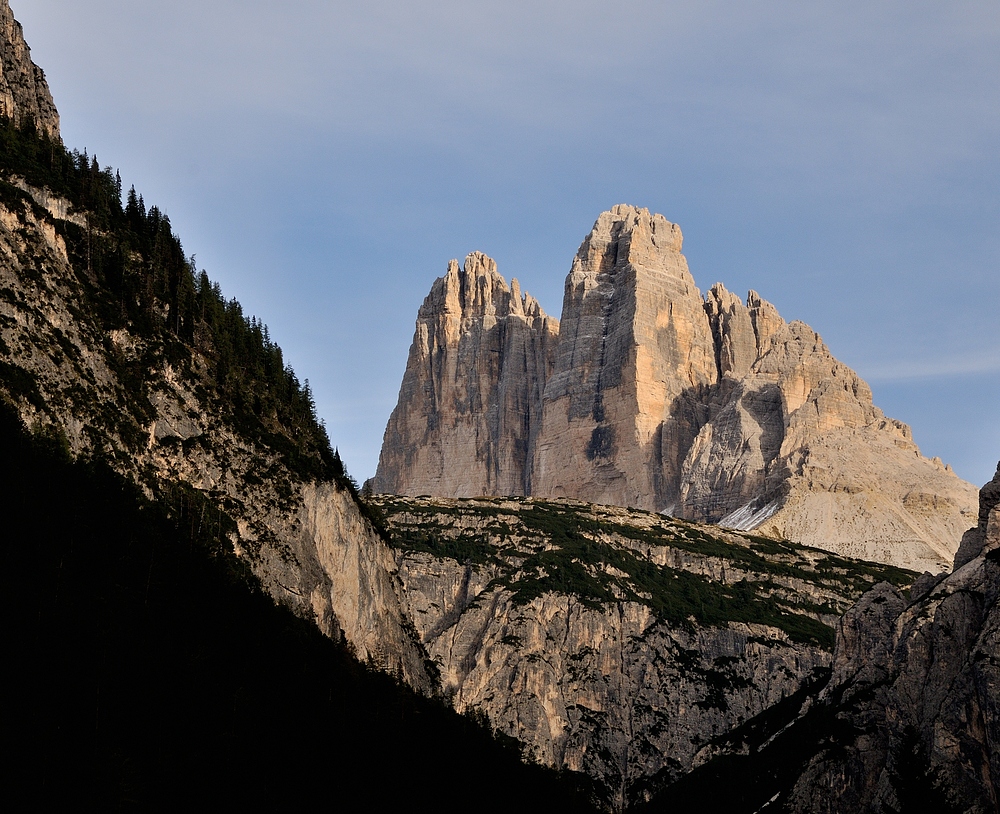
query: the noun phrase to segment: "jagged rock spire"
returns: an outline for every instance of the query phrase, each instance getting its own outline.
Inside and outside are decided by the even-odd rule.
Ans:
[[[479,252],[469,254],[462,266],[452,259],[445,275],[436,281],[420,309],[398,403],[388,423],[373,488],[381,492],[451,496],[530,493],[530,462],[537,433],[541,425],[541,397],[552,362],[559,322],[545,314],[533,297],[522,293],[516,279],[509,287],[491,258]]]
[[[937,461],[923,459],[906,426],[885,416],[873,403],[869,386],[832,355],[818,334],[801,322],[786,323],[775,307],[751,290],[745,303],[717,283],[702,297],[686,264],[680,227],[645,209],[620,204],[600,215],[579,249],[566,280],[561,323],[547,317],[516,285],[509,290],[490,258],[475,253],[436,282],[421,310],[398,405],[387,428],[375,487],[382,491],[447,497],[520,494],[631,506],[768,533],[854,556],[924,570],[939,570],[950,565],[961,535],[975,516],[976,490]]]

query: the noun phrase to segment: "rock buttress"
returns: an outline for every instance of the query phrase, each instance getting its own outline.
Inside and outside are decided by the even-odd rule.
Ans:
[[[660,510],[672,510],[677,502],[681,461],[708,415],[704,398],[718,377],[711,325],[681,249],[682,237],[679,227],[644,209],[620,205],[602,214],[578,251],[566,283],[556,366],[543,395],[543,435],[537,444],[533,470],[533,494]]]
[[[509,288],[493,260],[478,252],[468,256],[462,268],[453,260],[446,275],[436,281],[420,310],[397,405],[387,427],[374,484],[376,491],[395,494],[456,496],[493,494],[522,495],[531,493],[530,463],[541,422],[541,394],[552,365],[559,322],[545,314],[531,295],[521,294],[516,278]]]
[[[60,136],[59,117],[43,71],[31,61],[30,51],[24,39],[22,27],[14,17],[7,0],[0,0],[0,116],[9,118],[18,125],[32,120],[39,130],[58,140]]]

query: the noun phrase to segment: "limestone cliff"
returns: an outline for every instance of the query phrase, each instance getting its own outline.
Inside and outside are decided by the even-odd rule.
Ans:
[[[745,303],[717,283],[703,298],[686,266],[679,227],[646,210],[620,205],[601,215],[579,250],[566,281],[561,323],[545,322],[544,355],[552,364],[490,365],[488,359],[540,358],[517,348],[483,358],[469,351],[445,353],[446,374],[434,373],[431,350],[448,324],[450,348],[482,348],[482,316],[462,321],[441,295],[447,286],[438,281],[421,311],[399,402],[387,429],[376,488],[383,492],[451,496],[523,494],[638,507],[783,537],[855,556],[920,569],[946,568],[974,514],[975,490],[938,461],[923,459],[906,426],[885,416],[872,402],[871,390],[854,372],[835,359],[817,334],[801,322],[786,323],[774,307],[752,290]],[[504,454],[505,423],[526,427],[516,445],[527,457]],[[473,407],[485,393],[513,392],[517,401],[493,399],[496,411]]]
[[[9,0],[0,0],[0,116],[8,117],[18,124],[31,120],[37,127],[55,139],[59,139],[59,117],[42,70],[32,62],[29,49],[24,39],[21,25],[14,17],[9,5]]]
[[[304,397],[278,410],[253,363],[278,372],[285,391],[299,393],[275,346],[204,278],[195,277],[161,213],[119,207],[111,196],[42,189],[5,156],[0,181],[0,396],[37,435],[74,457],[100,459],[165,504],[174,491],[196,490],[233,524],[225,538],[273,597],[351,645],[358,656],[430,693],[439,686],[454,704],[526,743],[543,763],[588,772],[614,809],[746,749],[737,735],[798,695],[852,723],[861,736],[840,749],[801,753],[801,770],[783,792],[798,810],[821,810],[830,796],[873,805],[939,793],[979,811],[996,804],[995,662],[999,480],[984,494],[979,527],[965,538],[954,575],[920,579],[908,600],[899,591],[914,575],[789,543],[630,510],[537,500],[383,501],[392,535],[380,534],[340,471]],[[537,475],[554,494],[562,488],[555,464],[585,461],[575,484],[588,495],[728,518],[732,525],[772,524],[776,533],[822,536],[836,512],[801,504],[819,493],[865,503],[878,491],[907,528],[916,514],[947,529],[956,510],[946,471],[934,482],[903,427],[881,417],[864,386],[802,325],[784,323],[773,308],[752,294],[746,306],[717,286],[703,303],[683,260],[678,228],[643,210],[620,207],[600,219],[569,275],[564,345],[554,322],[481,254],[450,267],[421,312],[400,414],[394,416],[379,477],[411,478],[425,468],[432,489],[533,493]],[[3,111],[58,134],[58,117],[3,0]],[[885,580],[840,623],[837,650],[829,652],[838,615],[876,580]],[[562,440],[543,449],[549,409]],[[818,699],[811,689],[832,668],[831,691]],[[863,514],[849,532],[864,541],[872,525]],[[888,526],[884,545],[895,552],[900,532]],[[89,189],[112,179],[86,169]],[[894,480],[884,479],[884,460],[893,461]],[[715,476],[715,494],[698,491]]]
[[[601,216],[578,252],[566,282],[556,366],[543,395],[543,428],[533,462],[533,494],[660,510],[677,505],[680,462],[707,415],[703,396],[718,377],[710,323],[682,253],[680,229],[660,216],[620,205]]]
[[[452,261],[445,276],[438,279],[421,307],[397,406],[389,420],[374,486],[378,492],[452,496],[490,494],[522,495],[531,493],[530,463],[541,422],[541,395],[551,368],[559,321],[547,316],[529,294],[522,294],[515,278],[509,288],[491,258],[475,252],[467,257],[463,267]]]
[[[643,797],[652,777],[677,779],[712,756],[711,742],[809,684],[829,666],[829,646],[838,615],[877,578],[905,584],[915,575],[892,568],[854,562],[825,552],[682,522],[643,512],[562,501],[499,499],[456,500],[380,497],[396,552],[407,609],[426,649],[439,668],[442,689],[459,711],[480,710],[498,729],[523,741],[543,764],[585,772],[597,780],[607,805],[616,811]]]
[[[683,463],[680,511],[686,517],[741,528],[756,528],[761,532],[835,550],[850,556],[935,571],[947,565],[968,522],[975,489],[939,463],[922,458],[907,426],[886,417],[873,403],[870,388],[851,370],[835,359],[817,334],[801,322],[785,323],[773,308],[751,292],[746,308],[718,284],[709,293],[708,307],[715,326],[721,378],[711,410],[712,418],[702,427]]]
[[[98,456],[154,494],[180,482],[203,492],[238,523],[232,542],[276,600],[315,620],[328,635],[347,638],[359,657],[407,678],[414,686],[430,689],[422,651],[403,612],[395,562],[385,544],[342,486],[298,475],[287,459],[289,444],[278,425],[253,434],[242,428],[219,394],[210,363],[213,353],[180,343],[168,330],[107,323],[122,307],[83,258],[86,233],[66,214],[76,208],[53,194],[0,180],[0,396],[13,404],[28,427],[63,438],[74,456]],[[169,309],[156,310],[162,322]]]

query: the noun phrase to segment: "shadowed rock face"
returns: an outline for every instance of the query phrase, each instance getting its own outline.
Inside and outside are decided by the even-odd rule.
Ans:
[[[974,519],[975,490],[938,461],[923,459],[906,426],[885,416],[872,402],[871,390],[854,372],[836,360],[817,334],[801,322],[786,323],[773,306],[751,290],[745,303],[718,283],[703,298],[686,266],[679,227],[644,209],[620,205],[602,214],[581,246],[567,278],[560,324],[511,294],[492,261],[477,253],[436,283],[422,307],[399,400],[386,431],[375,487],[381,492],[446,496],[531,495],[637,507],[786,537],[855,556],[935,572],[950,564],[961,535]]]
[[[0,0],[0,116],[6,116],[18,124],[32,119],[38,128],[54,138],[59,139],[59,117],[42,69],[33,63],[30,56],[30,50],[25,42],[21,25],[15,19],[10,9],[8,0]]]
[[[995,478],[981,490],[979,523],[964,539],[952,573],[924,574],[905,592],[883,581],[873,586],[838,620],[829,681],[804,687],[791,704],[776,703],[758,717],[714,740],[708,760],[677,780],[660,775],[649,806],[636,809],[645,813],[698,810],[753,814],[764,810],[796,814],[883,814],[887,812],[996,812],[1000,806],[1000,705],[996,691],[1000,678],[997,654],[1000,643],[1000,467]]]
[[[96,456],[150,492],[183,483],[223,503],[239,528],[232,541],[276,601],[309,618],[328,636],[345,638],[360,658],[400,675],[417,688],[430,688],[421,648],[404,622],[395,563],[388,549],[348,493],[331,482],[310,483],[287,467],[284,456],[239,428],[213,394],[216,383],[203,353],[192,346],[168,360],[162,354],[165,333],[107,322],[108,303],[119,301],[84,264],[75,263],[66,236],[66,221],[82,227],[87,220],[69,201],[4,173],[0,184],[11,185],[0,209],[0,398],[14,406],[27,426],[57,428],[74,456]],[[31,63],[19,23],[13,19],[7,0],[0,0],[0,112],[21,121],[28,116],[57,138],[59,119],[41,71]],[[145,360],[141,377],[124,373],[139,358]]]
[[[912,810],[995,812],[1000,804],[1000,703],[996,691],[1000,678],[996,656],[1000,642],[1000,563],[995,555],[1000,539],[1000,469],[995,479],[982,490],[978,550],[963,545],[965,562],[949,575],[925,576],[912,588],[909,602],[885,584],[865,595],[840,624],[833,666],[833,679],[824,697],[855,735],[836,750],[821,751],[808,763],[789,794],[786,810],[808,812]]]

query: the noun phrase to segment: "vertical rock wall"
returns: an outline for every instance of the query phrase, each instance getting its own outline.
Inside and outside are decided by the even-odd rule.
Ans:
[[[360,658],[405,678],[414,688],[430,689],[420,644],[415,640],[400,601],[401,588],[393,555],[347,492],[332,483],[307,483],[284,467],[282,454],[238,432],[211,394],[215,384],[202,354],[191,348],[189,365],[175,367],[165,360],[145,364],[142,379],[121,376],[136,359],[154,360],[148,336],[119,328],[109,331],[102,308],[94,308],[79,292],[94,283],[72,265],[54,215],[31,199],[44,200],[54,212],[65,211],[69,204],[32,190],[31,196],[0,207],[0,398],[16,406],[27,427],[57,427],[75,456],[93,455],[115,467],[121,474],[149,488],[151,479],[168,494],[175,484],[186,484],[215,500],[239,525],[232,541],[275,600],[314,620],[325,634],[346,639]]]
[[[452,261],[445,276],[436,281],[420,310],[397,406],[389,420],[374,484],[379,492],[452,496],[499,494],[531,494],[530,462],[541,422],[541,396],[552,362],[559,321],[547,316],[531,296],[521,293],[516,279],[509,288],[492,259],[476,252],[467,258],[463,267]]]
[[[620,204],[601,215],[578,251],[566,281],[561,324],[545,316],[534,302],[511,293],[488,257],[470,255],[463,270],[453,263],[422,306],[399,401],[387,428],[375,486],[381,492],[443,496],[531,495],[637,507],[746,530],[754,529],[846,554],[921,570],[938,570],[949,565],[962,533],[975,517],[975,490],[939,462],[923,459],[906,426],[887,417],[873,404],[871,390],[854,372],[834,358],[817,333],[801,322],[786,323],[773,306],[751,290],[745,303],[718,283],[703,298],[687,268],[679,227],[646,210]]]
[[[533,494],[549,497],[571,497],[594,502],[661,510],[677,502],[679,463],[706,416],[699,395],[718,380],[710,323],[681,251],[682,236],[679,227],[648,211],[620,205],[602,214],[581,247],[567,278],[556,367],[543,396],[543,434],[533,462]]]
[[[13,17],[8,0],[0,0],[0,116],[8,117],[18,124],[30,119],[34,121],[37,127],[53,138],[59,139],[59,117],[42,69],[32,62],[29,49],[24,39],[21,24]]]

